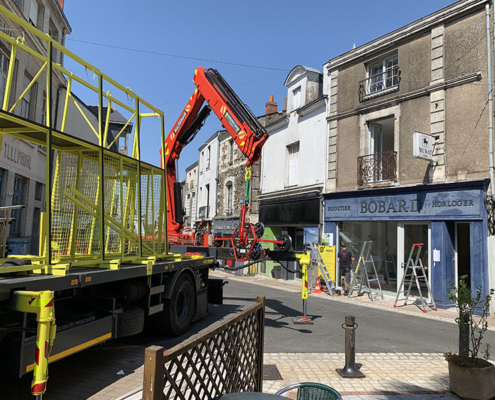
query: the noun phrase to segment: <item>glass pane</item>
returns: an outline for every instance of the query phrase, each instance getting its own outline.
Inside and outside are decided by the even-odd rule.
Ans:
[[[355,268],[362,250],[364,242],[372,240],[371,257],[373,261],[379,281],[383,291],[392,292],[395,296],[397,289],[397,222],[343,222],[341,226],[339,234],[341,242],[346,242],[348,250],[351,250],[355,258],[353,267]],[[373,265],[369,262],[368,271],[370,278],[374,277]],[[374,289],[378,288],[376,281]]]
[[[419,259],[422,263],[424,267],[427,278],[429,274],[429,259],[428,236],[428,225],[426,224],[409,225],[405,224],[404,227],[404,266],[406,266],[410,257],[413,244],[423,243],[421,250]],[[426,284],[423,279],[419,281],[423,298],[428,298],[428,293]],[[411,289],[411,296],[419,296],[416,282],[413,282]],[[413,262],[415,261],[415,257],[417,254],[417,249],[414,252]],[[422,275],[421,270],[417,270],[418,276]],[[404,285],[406,286],[409,281],[407,278]],[[411,268],[408,272],[412,273]]]

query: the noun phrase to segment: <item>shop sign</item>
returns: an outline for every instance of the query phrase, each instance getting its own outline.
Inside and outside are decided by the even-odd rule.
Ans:
[[[428,135],[418,132],[414,132],[413,139],[413,156],[417,158],[425,159],[430,161],[433,160],[433,154],[434,140],[435,140],[432,136]]]
[[[19,164],[30,169],[32,168],[30,164],[31,160],[31,156],[19,150],[15,147],[7,143],[4,143],[4,149],[3,154],[6,159],[14,163]]]
[[[336,282],[335,277],[335,263],[336,259],[335,254],[336,246],[331,246],[319,245],[318,247],[320,255],[324,263],[333,282]],[[322,276],[321,270],[318,275]]]
[[[340,199],[326,199],[325,204],[325,220],[348,220],[375,217],[382,219],[419,219],[423,218],[438,219],[445,219],[451,217],[481,217],[482,204],[479,190],[459,190],[457,191],[425,192],[391,195],[385,195],[370,197],[360,197]]]

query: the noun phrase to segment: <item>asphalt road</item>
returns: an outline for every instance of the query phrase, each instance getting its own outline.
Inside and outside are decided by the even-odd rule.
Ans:
[[[458,332],[456,324],[376,309],[334,301],[322,298],[310,297],[308,301],[308,315],[314,319],[314,325],[295,325],[291,319],[302,315],[302,301],[299,294],[231,280],[224,288],[224,305],[210,305],[208,317],[194,324],[190,334],[195,333],[227,315],[255,302],[257,296],[266,296],[265,353],[283,353],[344,352],[344,331],[342,327],[346,314],[355,316],[358,327],[356,333],[356,352],[405,353],[431,353],[456,352],[458,348]],[[145,345],[156,344],[169,348],[184,338],[165,339],[148,332],[131,339],[133,344]],[[485,341],[495,347],[495,332],[486,332]]]

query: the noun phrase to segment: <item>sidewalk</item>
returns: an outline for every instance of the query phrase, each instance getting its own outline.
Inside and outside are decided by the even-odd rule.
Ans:
[[[338,390],[346,400],[364,399],[368,400],[459,399],[449,391],[448,366],[442,354],[434,353],[356,353],[356,363],[362,364],[361,372],[367,377],[360,379],[348,379],[340,377],[335,370],[343,368],[345,364],[345,355],[341,353],[312,353],[300,354],[264,353],[264,365],[275,365],[284,380],[263,380],[263,392],[274,393],[284,387],[294,383],[308,381],[324,383]],[[454,309],[429,310],[425,313],[415,305],[393,307],[396,298],[389,297],[371,302],[367,296],[349,298],[345,296],[331,296],[324,294],[311,294],[308,301],[311,302],[311,297],[315,297],[388,311],[392,313],[399,313],[451,323],[455,324],[456,313]],[[263,275],[247,276],[236,276],[226,271],[214,271],[212,275],[219,278],[254,284],[300,294],[302,282],[278,280]],[[495,330],[495,317],[489,317],[490,330]]]

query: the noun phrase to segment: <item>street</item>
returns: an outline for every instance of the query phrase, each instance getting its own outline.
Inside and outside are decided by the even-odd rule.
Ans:
[[[344,332],[341,326],[346,315],[354,315],[358,324],[356,346],[359,362],[359,353],[440,353],[456,350],[457,329],[455,324],[388,311],[334,301],[327,297],[309,296],[308,314],[314,318],[314,325],[302,326],[292,324],[292,318],[300,315],[302,304],[300,293],[231,280],[224,288],[224,305],[211,305],[208,317],[194,324],[188,334],[178,338],[164,338],[149,331],[128,339],[110,342],[105,345],[87,350],[51,365],[47,392],[43,398],[48,400],[73,399],[113,400],[142,385],[142,367],[145,347],[153,344],[169,348],[211,324],[255,302],[257,296],[266,296],[265,353],[344,353]],[[4,399],[31,399],[29,392],[31,378],[30,373],[19,380],[1,378],[0,383],[4,389]],[[495,343],[495,333],[491,331],[487,333],[487,343]],[[116,375],[120,370],[124,375]]]

